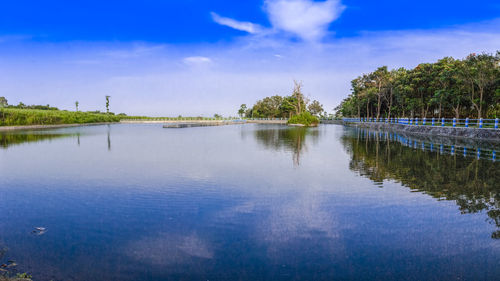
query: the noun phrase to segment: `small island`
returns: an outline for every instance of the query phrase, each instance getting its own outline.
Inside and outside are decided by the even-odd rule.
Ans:
[[[319,117],[327,117],[322,104],[318,101],[314,99],[311,103],[309,98],[305,97],[302,90],[302,82],[294,81],[294,86],[292,94],[289,96],[284,96],[276,95],[257,101],[251,108],[247,108],[247,104],[242,104],[238,112],[241,118],[268,118],[272,119],[277,118],[288,119],[287,123],[289,126],[312,127],[318,126],[320,122]]]

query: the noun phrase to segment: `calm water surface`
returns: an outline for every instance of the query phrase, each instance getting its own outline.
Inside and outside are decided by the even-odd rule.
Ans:
[[[30,272],[36,280],[400,280],[498,280],[500,272],[500,167],[492,151],[500,151],[495,145],[441,139],[417,138],[325,124],[312,130],[273,125],[240,125],[209,128],[164,129],[159,125],[112,125],[31,132],[0,134],[0,264],[12,259],[18,264],[17,272]],[[47,227],[45,234],[32,233],[34,227]]]

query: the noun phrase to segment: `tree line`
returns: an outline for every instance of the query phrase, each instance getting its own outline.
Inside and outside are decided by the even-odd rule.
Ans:
[[[375,71],[360,76],[351,81],[351,93],[335,108],[337,117],[375,118],[374,119],[399,117],[420,118],[427,118],[431,117],[446,118],[474,117],[478,118],[495,118],[500,116],[500,50],[494,54],[471,54],[463,59],[455,59],[451,57],[445,57],[433,63],[422,63],[412,69],[399,68],[390,70],[385,66],[379,67]]]
[[[266,97],[261,100],[258,100],[252,107],[248,108],[246,104],[242,104],[238,111],[239,117],[254,118],[290,118],[294,115],[300,115],[301,113],[308,112],[316,117],[324,114],[323,105],[317,100],[310,101],[302,92],[303,84],[294,80],[294,88],[292,94],[289,96],[283,96],[277,95]]]

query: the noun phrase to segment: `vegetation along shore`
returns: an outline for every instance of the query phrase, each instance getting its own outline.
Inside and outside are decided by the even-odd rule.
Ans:
[[[109,112],[109,104],[107,104],[107,113],[102,113],[98,111],[90,112],[86,112],[78,111],[78,102],[76,102],[76,111],[59,110],[58,108],[47,105],[27,105],[20,103],[17,105],[9,105],[7,99],[0,97],[0,126],[21,126],[44,125],[78,124],[119,122],[122,115],[115,115]]]
[[[500,50],[494,54],[471,54],[462,60],[449,57],[443,58],[433,63],[422,63],[412,69],[401,68],[390,70],[385,66],[377,68],[374,72],[363,74],[351,81],[352,91],[348,97],[344,99],[336,109],[338,117],[352,117],[374,119],[402,117],[415,118],[454,118],[458,119],[466,117],[479,119],[484,118],[496,118],[500,116]]]

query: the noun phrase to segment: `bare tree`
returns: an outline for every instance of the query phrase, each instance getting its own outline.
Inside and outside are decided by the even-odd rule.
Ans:
[[[297,115],[303,112],[303,110],[305,110],[306,103],[305,100],[304,95],[302,92],[302,86],[303,88],[302,82],[294,80],[294,88],[292,96],[293,97],[297,100],[293,106],[295,107]]]

